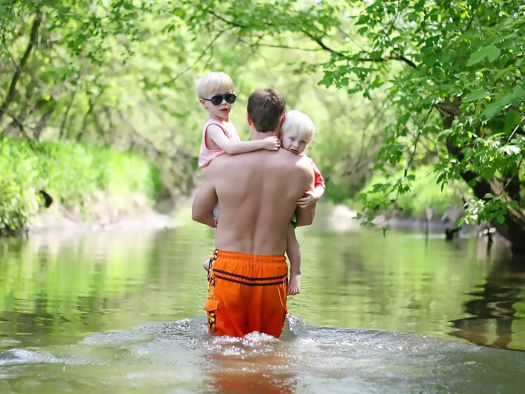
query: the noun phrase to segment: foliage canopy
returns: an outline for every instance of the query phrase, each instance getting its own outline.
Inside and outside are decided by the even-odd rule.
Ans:
[[[327,124],[347,119],[350,98],[355,103],[359,95],[368,100],[360,139],[369,141],[346,155],[342,144],[330,143],[328,137],[318,144],[320,164],[334,173],[334,179],[344,180],[360,162],[376,154],[374,171],[384,171],[389,180],[374,186],[374,196],[383,195],[380,199],[363,194],[364,216],[369,218],[393,204],[412,188],[417,164],[431,163],[441,187],[461,178],[473,191],[467,202],[466,222],[491,221],[511,242],[515,251],[525,252],[525,227],[523,169],[525,104],[524,53],[525,4],[519,0],[457,0],[305,1],[289,0],[220,2],[215,0],[177,1],[118,0],[86,2],[38,0],[32,2],[18,1],[0,2],[0,89],[0,124],[2,132],[38,140],[46,130],[58,138],[99,142],[142,150],[161,163],[162,170],[169,168],[190,188],[195,169],[193,161],[198,140],[195,131],[200,121],[195,115],[195,103],[186,103],[193,84],[192,76],[210,68],[221,68],[235,76],[275,74],[270,80],[299,95],[293,104],[306,105],[308,98],[300,97],[304,83],[314,77],[332,94],[335,87],[341,92],[316,98],[328,109],[324,117]],[[268,57],[275,68],[289,60],[295,70],[295,83],[275,69],[268,70]],[[247,93],[255,86],[254,79],[241,78],[238,91]],[[333,140],[342,141],[348,134],[333,131]],[[375,133],[365,128],[375,120]]]
[[[324,75],[319,83],[346,90],[349,94],[360,93],[371,100],[375,99],[377,92],[386,90],[385,103],[396,111],[396,119],[385,126],[386,140],[377,157],[375,169],[387,172],[398,165],[405,168],[402,177],[376,186],[374,192],[381,192],[384,197],[378,205],[376,198],[371,205],[366,194],[362,197],[370,214],[383,210],[409,190],[414,179],[413,170],[418,152],[423,149],[437,153],[434,167],[438,181],[443,186],[455,179],[463,179],[473,191],[473,197],[468,203],[466,222],[493,221],[499,231],[510,240],[515,251],[525,252],[525,222],[523,182],[523,154],[525,146],[523,123],[525,119],[524,38],[520,33],[525,28],[525,4],[520,0],[504,1],[457,0],[453,1],[382,0],[346,2],[283,1],[261,2],[239,1],[225,6],[214,1],[199,2],[200,6],[184,16],[195,34],[201,34],[218,19],[232,29],[231,34],[246,37],[255,47],[270,37],[278,41],[287,33],[306,38],[329,55],[322,63],[297,63],[301,69],[311,71],[322,67]]]

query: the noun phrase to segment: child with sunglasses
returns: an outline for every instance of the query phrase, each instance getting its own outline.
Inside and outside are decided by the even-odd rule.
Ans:
[[[297,110],[292,110],[287,113],[281,128],[281,147],[293,153],[299,155],[303,155],[306,148],[311,141],[315,132],[315,128],[313,123],[307,115]],[[295,216],[290,225],[287,240],[287,255],[290,262],[290,279],[288,289],[288,295],[295,295],[299,293],[301,289],[301,258],[300,247],[295,234]],[[304,196],[296,203],[300,207],[308,207],[316,204],[325,192],[325,182],[319,170],[313,161],[310,159],[314,172],[314,190],[305,192]]]
[[[202,173],[213,159],[223,154],[235,155],[263,149],[268,150],[278,150],[280,146],[280,140],[276,137],[268,137],[262,140],[252,141],[241,141],[234,125],[229,120],[229,115],[237,97],[233,92],[233,83],[229,75],[222,72],[210,72],[202,78],[196,81],[196,92],[202,106],[208,113],[208,119],[202,127],[202,139],[198,163]],[[213,212],[216,224],[220,212],[217,205]],[[205,269],[209,268],[209,259],[204,264]]]
[[[233,83],[230,77],[226,74],[222,72],[210,72],[196,82],[196,89],[199,100],[203,108],[207,111],[209,116],[202,129],[202,140],[199,157],[199,166],[202,172],[206,170],[205,169],[214,158],[224,153],[232,155],[255,151],[260,149],[273,150],[279,149],[280,145],[279,139],[275,137],[269,137],[263,140],[257,141],[241,141],[238,135],[235,127],[229,120],[229,116],[237,97],[233,92]]]

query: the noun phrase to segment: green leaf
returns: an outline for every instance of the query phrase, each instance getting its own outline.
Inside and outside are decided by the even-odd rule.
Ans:
[[[511,207],[516,209],[519,208],[519,204],[518,201],[514,200],[512,200],[507,204]]]
[[[489,180],[490,180],[494,177],[496,170],[494,167],[483,167],[480,172],[484,179]]]
[[[362,27],[357,30],[357,34],[359,35],[363,35],[369,30],[368,26],[364,26]]]
[[[489,120],[495,116],[500,110],[513,101],[515,97],[513,93],[510,93],[489,104],[482,113],[481,115],[485,120]]]
[[[492,44],[486,47],[485,47],[487,51],[487,59],[491,62],[495,61],[500,55],[501,54],[501,50],[497,47],[494,45]]]
[[[491,62],[495,60],[500,56],[501,50],[493,44],[489,45],[481,48],[470,56],[467,62],[467,66],[471,66],[481,62],[486,58]]]
[[[470,102],[478,100],[485,97],[489,95],[489,91],[488,93],[485,89],[479,89],[474,91],[473,91],[464,97],[463,102]]]
[[[496,220],[497,220],[499,224],[503,224],[505,221],[505,215],[503,213],[499,213],[496,218]]]
[[[485,59],[486,55],[486,51],[483,51],[484,48],[480,48],[480,49],[472,54],[471,55],[468,60],[467,62],[467,66],[471,66],[476,64],[480,62]]]
[[[522,87],[517,87],[514,91],[514,93],[517,98],[521,98],[521,99],[525,98],[525,89],[521,88]]]
[[[511,132],[520,121],[520,117],[519,114],[514,111],[509,111],[506,116],[505,119],[504,132]]]
[[[487,106],[484,110],[481,115],[485,120],[489,120],[494,117],[501,107],[495,102],[488,105]]]

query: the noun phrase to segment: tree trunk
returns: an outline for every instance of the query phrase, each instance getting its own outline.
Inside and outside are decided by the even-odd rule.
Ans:
[[[35,140],[39,141],[42,131],[47,125],[49,119],[54,111],[55,107],[51,105],[51,107],[47,109],[36,124],[35,127],[33,135]]]
[[[32,25],[29,42],[12,78],[7,95],[4,101],[0,106],[0,124],[2,119],[6,113],[10,105],[15,98],[17,85],[26,64],[33,48],[37,44],[39,32],[40,25],[42,20],[42,12],[38,10]]]
[[[517,173],[514,177],[509,175],[505,186],[511,186],[509,190],[500,183],[494,180],[490,182],[483,180],[476,183],[472,188],[474,195],[479,199],[486,201],[485,195],[489,193],[493,195],[498,195],[503,194],[507,196],[509,201],[513,200],[518,202],[519,208],[515,209],[510,207],[505,218],[505,221],[501,224],[494,220],[490,224],[497,229],[498,233],[510,242],[513,254],[518,255],[525,255],[525,211],[521,208],[522,203],[519,191],[519,169],[516,169]],[[449,102],[437,105],[442,117],[444,130],[450,128],[454,119],[459,113],[459,108],[460,102],[458,98],[453,102]],[[456,146],[447,140],[446,147],[450,155],[454,157],[460,162],[465,158],[461,147]],[[475,172],[465,170],[459,174],[467,184],[478,176]]]
[[[60,129],[58,139],[63,139],[66,135],[66,129],[70,111],[72,107],[78,89],[76,85],[72,93],[65,112],[60,125]]]
[[[76,136],[76,140],[77,142],[81,140],[88,123],[88,119],[91,114],[93,111],[95,104],[91,97],[88,97],[89,105],[88,111],[84,115],[80,129],[77,134]]]

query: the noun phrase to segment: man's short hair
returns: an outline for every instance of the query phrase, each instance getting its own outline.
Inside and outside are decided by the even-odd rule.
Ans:
[[[233,84],[232,80],[229,75],[223,72],[210,72],[204,76],[196,81],[195,86],[197,95],[199,99],[208,98],[213,95],[218,93],[222,93],[233,92]]]
[[[248,115],[257,131],[263,133],[277,130],[279,125],[280,120],[285,110],[286,106],[285,100],[278,92],[270,88],[255,91],[249,98],[247,109]]]
[[[303,139],[312,140],[314,136],[315,132],[315,127],[311,119],[305,114],[297,110],[291,110],[286,113],[281,129],[281,136],[282,136],[288,133],[292,133],[296,134],[299,138]]]

